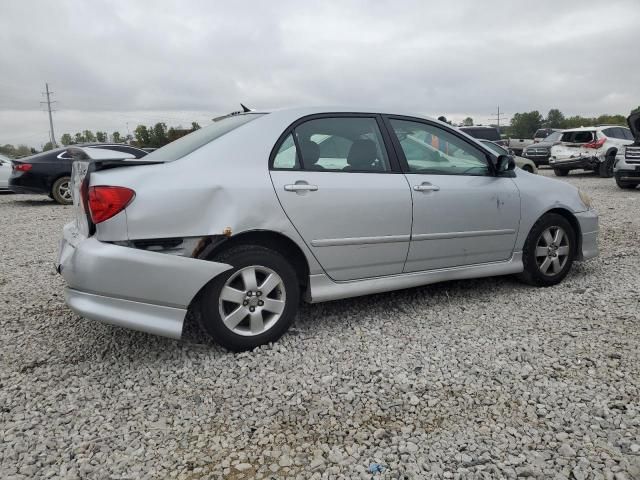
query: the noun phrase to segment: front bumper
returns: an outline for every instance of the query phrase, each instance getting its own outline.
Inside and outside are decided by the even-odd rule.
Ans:
[[[549,159],[550,155],[548,154],[545,155],[541,154],[528,154],[525,152],[523,152],[522,157],[532,161],[537,165],[548,165],[549,163]]]
[[[95,237],[84,237],[73,222],[64,227],[56,268],[68,284],[65,295],[68,306],[82,317],[173,338],[180,338],[188,306],[201,288],[213,278],[232,267],[225,264],[120,246],[98,241]]]
[[[587,211],[575,214],[580,226],[581,236],[580,243],[580,247],[577,260],[585,260],[599,256],[599,249],[597,239],[599,229],[598,214],[593,210],[589,210]]]

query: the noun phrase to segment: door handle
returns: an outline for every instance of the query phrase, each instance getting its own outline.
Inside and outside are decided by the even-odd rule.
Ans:
[[[315,191],[319,190],[317,185],[312,185],[304,183],[297,183],[295,184],[288,184],[284,186],[285,191],[295,192],[304,191]]]
[[[429,183],[425,183],[418,185],[414,185],[413,188],[416,191],[439,191],[440,187]]]

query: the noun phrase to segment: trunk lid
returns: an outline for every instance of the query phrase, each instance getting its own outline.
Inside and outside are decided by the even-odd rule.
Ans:
[[[627,122],[632,133],[634,137],[634,145],[640,145],[640,112],[634,112],[627,118]]]

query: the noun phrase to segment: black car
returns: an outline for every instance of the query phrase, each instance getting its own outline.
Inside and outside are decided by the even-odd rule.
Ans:
[[[12,172],[9,178],[9,189],[15,193],[46,194],[60,204],[66,205],[72,203],[70,181],[73,159],[66,147],[43,152],[32,156],[12,161]],[[119,152],[140,158],[148,154],[144,150],[124,144],[84,144],[78,146],[102,149]]]
[[[506,148],[507,144],[506,140],[503,140],[497,127],[485,126],[464,126],[459,129],[469,135],[477,139],[489,140]]]
[[[558,130],[553,132],[541,141],[525,147],[522,153],[522,157],[526,158],[534,162],[536,166],[549,164],[549,160],[551,147],[560,142],[562,135],[562,131]]]

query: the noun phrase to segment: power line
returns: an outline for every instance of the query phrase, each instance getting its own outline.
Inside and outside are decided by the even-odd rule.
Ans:
[[[498,104],[497,109],[497,113],[493,113],[491,118],[489,119],[490,121],[495,120],[497,121],[497,126],[499,129],[501,118],[508,116],[505,113],[500,111],[500,107]]]
[[[46,103],[48,112],[50,127],[50,140],[53,146],[57,148],[57,143],[55,139],[54,127],[53,126],[52,113],[51,104],[56,102],[51,100],[51,95],[54,93],[49,91],[48,83],[46,83],[46,92],[41,93],[47,97],[46,102],[39,102],[42,104]]]

